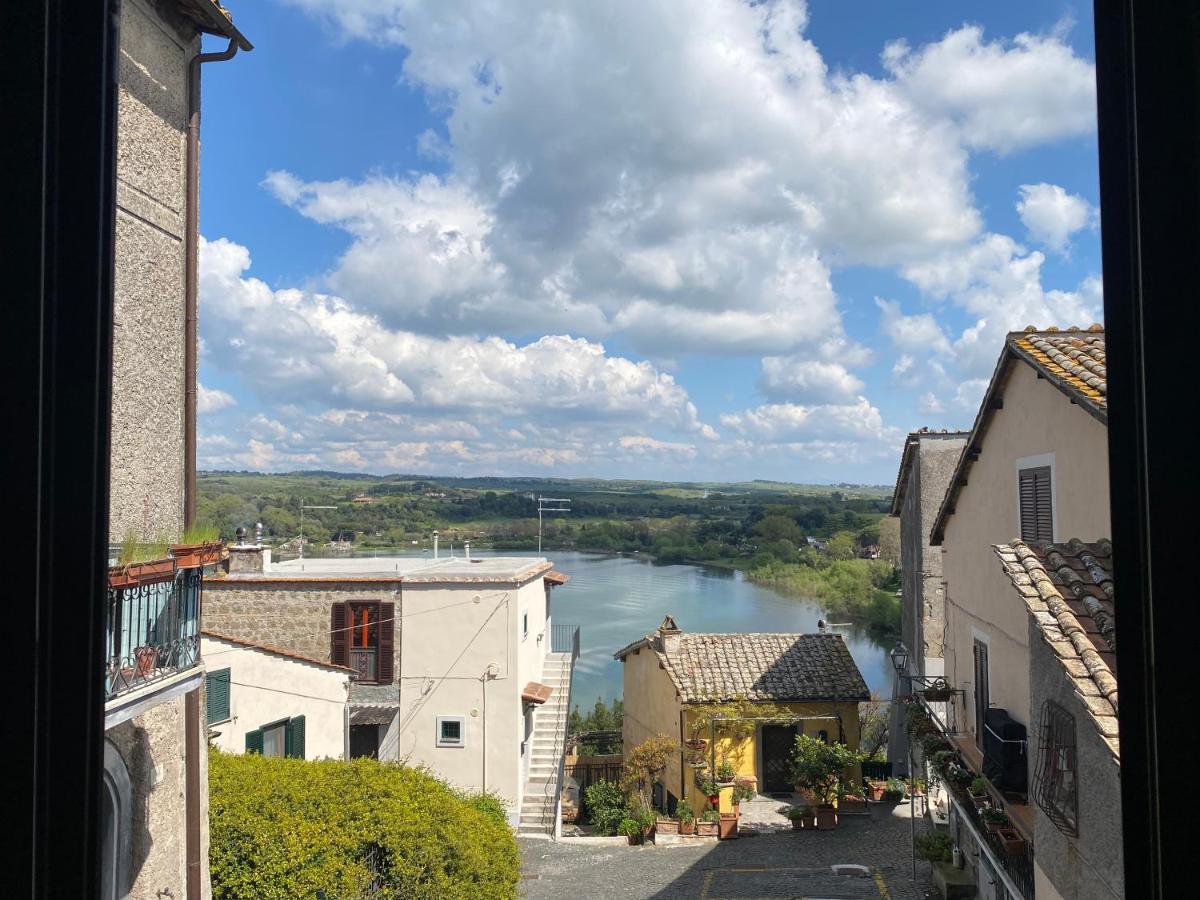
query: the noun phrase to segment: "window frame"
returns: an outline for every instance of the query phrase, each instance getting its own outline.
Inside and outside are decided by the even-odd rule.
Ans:
[[[457,749],[466,748],[465,716],[444,715],[435,716],[435,746],[439,748]],[[449,741],[444,738],[443,725],[448,723],[456,723],[459,728],[459,739],[455,741]]]
[[[1033,470],[1048,469],[1050,501],[1051,531],[1050,542],[1056,541],[1058,532],[1057,495],[1057,478],[1055,454],[1051,452],[1018,458],[1015,465],[1016,471],[1016,507],[1017,515],[1014,533],[1025,540],[1022,529],[1023,511],[1021,496],[1021,479],[1022,473]]]
[[[261,726],[256,730],[261,732],[263,749],[260,754],[264,757],[285,759],[288,758],[287,753],[287,728],[290,718],[284,718]],[[277,728],[280,732],[280,748],[281,752],[277,755],[273,754],[268,754],[265,752],[267,732],[276,730]]]

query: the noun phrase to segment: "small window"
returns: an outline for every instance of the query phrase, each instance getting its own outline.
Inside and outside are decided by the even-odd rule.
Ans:
[[[528,612],[524,612],[522,616],[522,635],[523,639],[527,637],[529,632],[529,617]]]
[[[437,747],[461,747],[465,746],[464,722],[463,717],[454,717],[445,716],[436,718]]]
[[[262,755],[272,757],[284,757],[286,749],[286,721],[271,726],[263,727],[262,732]]]
[[[1020,524],[1021,538],[1026,541],[1053,541],[1052,471],[1049,465],[1019,470]]]
[[[231,672],[229,668],[216,671],[208,672],[206,676],[207,725],[212,725],[230,720],[230,684]]]

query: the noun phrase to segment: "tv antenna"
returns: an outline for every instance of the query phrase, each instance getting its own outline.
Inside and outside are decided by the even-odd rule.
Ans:
[[[537,500],[538,504],[537,508],[539,525],[538,532],[538,554],[542,552],[543,513],[570,513],[570,499],[564,498],[549,498],[538,496]]]

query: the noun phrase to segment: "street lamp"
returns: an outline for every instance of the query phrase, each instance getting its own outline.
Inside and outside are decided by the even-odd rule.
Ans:
[[[898,675],[906,674],[909,657],[909,653],[902,641],[898,641],[889,654],[895,669]]]

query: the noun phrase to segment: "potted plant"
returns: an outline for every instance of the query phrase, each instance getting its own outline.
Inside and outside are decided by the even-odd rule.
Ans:
[[[220,561],[222,549],[218,529],[213,526],[192,524],[188,527],[179,543],[171,545],[170,550],[179,568],[194,568],[212,564]]]
[[[933,680],[922,692],[924,699],[928,702],[945,702],[949,700],[953,693],[944,678],[938,677]]]
[[[832,830],[836,828],[838,823],[836,808],[829,804],[823,804],[816,807],[815,821],[817,830]]]
[[[903,783],[899,778],[893,777],[886,780],[880,799],[884,802],[898,803],[904,798],[904,790]]]
[[[972,779],[968,787],[968,793],[973,804],[977,810],[981,810],[988,805],[989,797],[987,781],[981,776]]]
[[[654,828],[656,834],[676,834],[680,833],[681,822],[679,818],[674,818],[661,814],[657,816]]]
[[[995,834],[1005,852],[1011,855],[1019,854],[1023,852],[1025,847],[1025,840],[1011,825],[1006,827],[1002,827],[997,830]]]
[[[630,815],[640,824],[643,843],[650,842],[653,840],[658,818],[657,812],[653,809],[649,807],[643,807]]]
[[[643,837],[643,831],[641,823],[635,819],[627,817],[621,821],[618,827],[618,833],[627,837],[629,845],[634,845],[642,843]]]
[[[732,762],[727,759],[723,759],[718,764],[716,770],[716,780],[718,784],[722,786],[735,783],[736,774],[736,770]]]
[[[718,835],[718,831],[719,815],[715,809],[710,809],[704,811],[696,822],[696,834],[699,836],[710,836],[714,837]]]
[[[691,835],[695,833],[695,814],[686,798],[678,803],[676,810],[679,823],[679,833],[682,835]]]
[[[725,840],[737,838],[738,822],[738,817],[737,813],[720,813],[718,821],[718,839]]]
[[[813,808],[810,806],[792,806],[787,808],[784,814],[792,823],[793,830],[798,830],[809,829],[813,827]]]
[[[141,584],[151,584],[170,580],[174,577],[176,565],[174,560],[168,556],[168,541],[164,538],[157,538],[153,541],[146,543],[139,542],[136,532],[129,531],[123,539],[117,565],[109,568],[109,587],[114,588],[125,588]]]
[[[952,859],[953,840],[949,834],[944,832],[934,832],[918,836],[915,841],[916,856],[932,863],[950,863]]]
[[[981,814],[985,830],[994,834],[1001,830],[1002,828],[1011,827],[1010,820],[1003,810],[995,808],[988,808],[983,810]]]
[[[136,661],[136,675],[139,677],[146,677],[155,667],[158,653],[156,648],[148,646],[135,647],[134,653]]]
[[[719,802],[719,787],[716,781],[711,778],[705,777],[697,777],[696,783],[698,788],[707,798],[710,804],[715,807]]]
[[[800,734],[796,738],[792,754],[792,779],[794,783],[811,792],[817,803],[817,830],[836,828],[837,818],[834,805],[840,797],[844,797],[843,775],[846,769],[862,761],[863,754],[840,743],[828,744],[816,737]]]
[[[883,800],[883,795],[887,787],[887,782],[883,780],[871,779],[866,781],[866,787],[867,795],[871,801],[878,802]]]
[[[912,778],[907,783],[907,789],[910,796],[919,797],[925,796],[927,787],[924,778]]]
[[[739,777],[735,779],[735,783],[732,800],[735,809],[737,811],[742,801],[750,801],[757,797],[756,779],[749,777]]]

